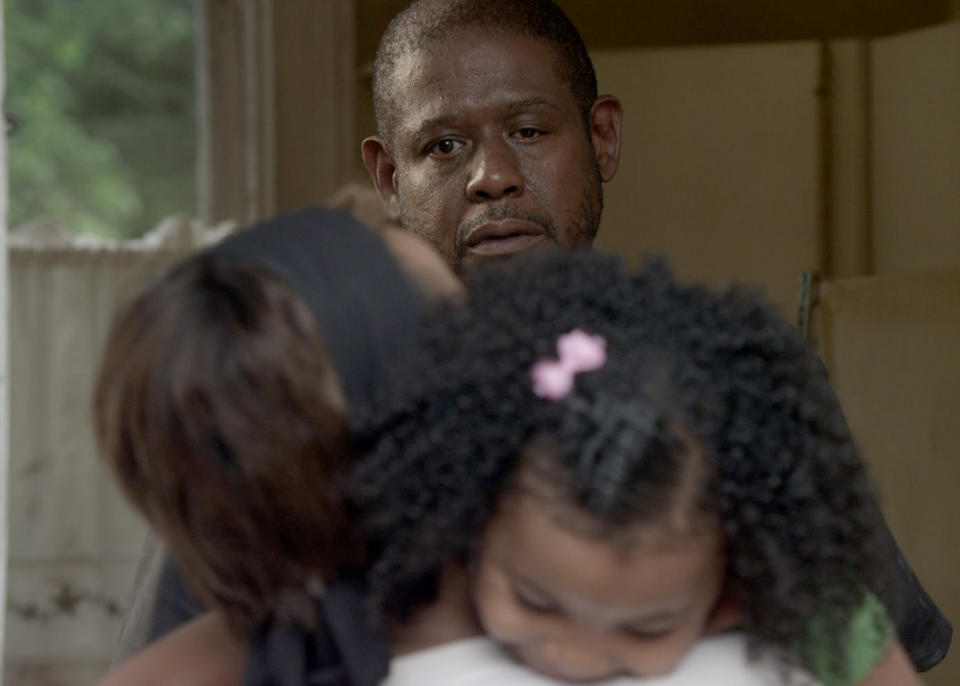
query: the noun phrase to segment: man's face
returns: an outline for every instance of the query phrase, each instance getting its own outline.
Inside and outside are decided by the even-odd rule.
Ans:
[[[615,98],[599,98],[592,111],[588,131],[569,85],[555,73],[555,55],[546,42],[512,34],[459,30],[444,39],[401,58],[394,73],[393,92],[396,109],[392,114],[389,148],[377,138],[364,140],[364,159],[387,206],[404,227],[424,237],[453,265],[550,245],[572,248],[589,246],[596,234],[602,206],[601,182],[611,179],[618,164],[621,110]]]

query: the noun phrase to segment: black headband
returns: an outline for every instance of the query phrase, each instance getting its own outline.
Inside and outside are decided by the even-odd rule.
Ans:
[[[346,212],[321,208],[310,208],[277,217],[240,232],[204,252],[202,256],[225,257],[264,267],[281,279],[308,305],[316,319],[351,404],[369,402],[388,369],[413,350],[421,314],[421,304],[382,241]]]

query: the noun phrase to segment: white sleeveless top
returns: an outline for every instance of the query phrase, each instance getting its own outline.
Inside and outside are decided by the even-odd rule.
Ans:
[[[389,674],[382,686],[559,686],[557,682],[520,665],[493,641],[483,636],[453,642],[393,659]],[[642,679],[623,677],[597,682],[595,686],[774,686],[784,682],[774,660],[762,657],[752,661],[747,660],[745,636],[734,632],[701,639],[670,675]],[[790,684],[816,686],[820,683],[806,675],[796,674]]]

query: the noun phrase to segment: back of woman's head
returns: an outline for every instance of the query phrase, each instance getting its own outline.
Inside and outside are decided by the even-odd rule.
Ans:
[[[271,618],[291,618],[309,626],[312,603],[303,602],[305,593],[361,561],[360,545],[342,510],[341,482],[353,455],[347,430],[347,405],[368,401],[378,383],[369,373],[383,371],[414,344],[420,308],[379,241],[341,216],[318,211],[287,216],[253,229],[177,266],[117,315],[104,352],[94,398],[95,427],[101,454],[134,504],[166,541],[191,587],[205,605],[223,610],[234,628],[244,632]],[[352,258],[359,274],[342,278],[323,261]],[[380,289],[392,291],[383,296],[392,311],[380,316]]]
[[[214,257],[187,262],[119,315],[107,346],[95,398],[96,429],[102,453],[135,505],[167,542],[205,605],[226,608],[235,625],[249,626],[265,619],[265,598],[279,590],[303,588],[309,574],[328,575],[357,552],[343,527],[337,479],[348,459],[344,395],[319,331],[308,309],[278,279],[260,269]],[[304,493],[302,483],[318,486]]]
[[[544,256],[478,272],[470,286],[470,305],[432,321],[425,339],[422,367],[411,373],[399,396],[370,417],[351,497],[367,514],[368,535],[376,555],[372,568],[372,587],[389,612],[403,614],[430,596],[440,566],[467,556],[502,499],[533,471],[545,493],[577,506],[591,535],[614,537],[638,523],[661,523],[677,506],[716,517],[726,537],[729,580],[742,597],[749,630],[759,639],[787,650],[798,643],[813,616],[843,620],[868,588],[878,588],[881,569],[875,562],[876,507],[859,457],[817,357],[799,334],[756,294],[735,288],[719,292],[677,283],[663,265],[654,263],[634,274],[616,259],[596,254]],[[559,361],[558,339],[576,329],[605,341],[605,363],[574,374],[568,393],[537,393],[532,367],[543,361]],[[529,450],[529,445],[546,441],[550,449]]]

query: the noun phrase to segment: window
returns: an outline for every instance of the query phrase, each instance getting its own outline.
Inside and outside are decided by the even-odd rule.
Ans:
[[[55,218],[72,231],[117,238],[135,237],[151,229],[162,217],[177,212],[196,214],[196,138],[193,47],[196,20],[193,0],[8,0],[4,3],[8,78],[6,103],[9,137],[10,227],[14,229],[26,221],[41,216]]]

